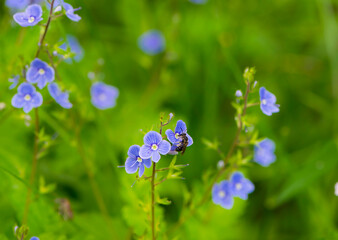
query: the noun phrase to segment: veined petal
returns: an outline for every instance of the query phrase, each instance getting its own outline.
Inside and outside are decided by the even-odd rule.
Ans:
[[[158,162],[159,161],[161,157],[158,151],[153,151],[152,153],[151,160],[154,162]]]
[[[131,174],[136,172],[139,165],[136,159],[128,157],[125,163],[125,169],[128,174]]]
[[[174,144],[175,142],[176,144],[179,140],[175,137],[175,133],[170,129],[167,129],[165,133],[166,134],[169,141]]]
[[[145,170],[144,164],[140,164],[139,169],[139,177],[143,177],[142,176]]]
[[[24,107],[23,105],[23,110],[26,114],[27,113],[31,111],[33,107],[32,103],[28,102],[25,102]]]
[[[142,159],[147,159],[151,157],[153,150],[152,151],[151,146],[147,145],[144,145],[140,148],[139,155]]]
[[[159,144],[161,142],[162,138],[162,137],[159,133],[154,131],[151,131],[147,133],[144,137],[144,143],[151,146],[151,145],[155,144]]]
[[[158,150],[160,154],[165,155],[170,151],[171,146],[169,142],[165,140],[163,140],[159,143],[158,148]]]
[[[187,132],[187,128],[185,123],[181,120],[178,120],[175,128],[175,133],[179,133],[180,134],[185,133]]]
[[[148,159],[143,159],[143,163],[147,168],[151,167],[152,163],[151,159],[150,158]]]
[[[186,135],[188,138],[188,146],[187,144],[188,147],[192,145],[193,144],[193,140],[189,134],[186,134]]]
[[[139,155],[140,150],[140,146],[138,145],[133,145],[129,148],[128,153],[128,155],[129,157],[137,159],[137,158]]]
[[[13,107],[18,108],[22,108],[24,106],[25,102],[24,98],[19,95],[20,94],[15,94],[12,99],[11,102]]]
[[[33,107],[36,107],[34,108],[41,106],[43,102],[43,100],[42,95],[38,92],[37,92],[33,95],[32,96],[31,103]]]

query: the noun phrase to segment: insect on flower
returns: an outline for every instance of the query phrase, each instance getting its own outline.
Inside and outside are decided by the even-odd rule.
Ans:
[[[185,123],[181,120],[178,120],[175,128],[175,132],[174,132],[170,129],[166,130],[166,134],[169,141],[173,144],[171,148],[171,154],[175,154],[178,152],[184,153],[187,147],[191,146],[193,144],[193,140],[187,132],[187,128]]]
[[[36,4],[31,4],[33,5],[29,5],[24,12],[17,13],[13,15],[14,20],[22,27],[33,26],[37,24],[42,20],[43,20],[42,15],[42,9],[40,5]]]

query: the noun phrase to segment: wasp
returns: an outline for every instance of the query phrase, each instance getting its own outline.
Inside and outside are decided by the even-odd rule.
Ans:
[[[178,135],[178,137],[180,140],[176,146],[176,147],[175,151],[179,152],[183,155],[185,151],[188,144],[188,138],[186,134],[187,133],[182,133]]]

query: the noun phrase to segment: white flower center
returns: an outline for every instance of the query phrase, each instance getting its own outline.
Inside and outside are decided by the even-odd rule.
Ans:
[[[35,17],[31,16],[28,20],[29,23],[33,23],[35,21]]]
[[[137,162],[142,163],[142,160],[139,156],[137,159]]]
[[[45,70],[41,68],[41,70],[40,68],[38,72],[41,76],[42,75],[45,73]]]
[[[225,192],[224,191],[220,191],[218,194],[218,195],[220,198],[224,198],[225,196]]]
[[[31,96],[28,94],[27,93],[24,97],[25,102],[26,101],[30,101],[31,100]]]
[[[98,97],[100,101],[105,101],[107,99],[105,94],[101,93],[103,94],[98,95],[100,96]]]
[[[176,133],[175,136],[176,139],[180,138],[179,137],[179,133]]]
[[[267,103],[266,99],[263,99],[262,102],[263,105],[266,105]]]
[[[151,149],[155,151],[156,150],[158,149],[158,146],[155,144],[154,143],[151,147]]]
[[[242,184],[241,183],[237,183],[235,186],[236,190],[238,190],[242,189]]]

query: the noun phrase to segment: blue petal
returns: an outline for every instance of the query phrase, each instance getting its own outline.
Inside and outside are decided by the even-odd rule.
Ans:
[[[68,3],[64,3],[63,6],[66,11],[66,14],[69,19],[73,21],[77,22],[81,20],[81,17],[78,15],[74,13],[74,8],[69,4]]]
[[[166,134],[169,141],[174,144],[175,143],[179,142],[179,140],[175,137],[175,133],[170,129],[167,129],[165,133]]]
[[[34,236],[29,239],[31,240],[39,240],[39,238]]]
[[[18,93],[23,95],[30,94],[28,95],[33,95],[36,91],[35,87],[28,83],[27,83],[23,82],[25,83],[20,84],[18,88]]]
[[[259,143],[259,147],[260,147],[266,150],[274,152],[272,151],[275,151],[275,147],[276,149],[274,141],[268,138],[266,138],[264,139]]]
[[[128,155],[129,157],[137,159],[138,156],[139,158],[140,146],[138,145],[133,145],[129,148],[128,153]]]
[[[36,92],[33,96],[32,94],[32,98],[31,100],[32,106],[36,108],[37,107],[41,106],[43,102],[43,100],[42,95],[38,92]]]
[[[41,77],[40,77],[38,81],[37,86],[40,88],[38,89],[42,89],[46,86],[47,82],[45,78]]]
[[[159,133],[154,131],[151,131],[147,133],[144,137],[144,143],[148,145],[159,144],[161,142],[162,138],[162,137]]]
[[[192,145],[193,144],[193,140],[189,134],[186,134],[188,138],[188,146],[187,144],[188,147]]]
[[[242,173],[240,172],[234,172],[231,177],[231,182],[233,183],[237,183],[241,182],[244,177]]]
[[[34,16],[36,18],[41,18],[42,14],[42,9],[40,5],[36,4],[31,4],[33,5],[28,6],[26,10],[24,11],[30,16]]]
[[[161,32],[156,30],[150,30],[140,36],[138,40],[138,44],[140,49],[144,52],[150,55],[154,55],[159,53],[163,51],[165,48],[165,40]]]
[[[158,162],[159,161],[161,157],[158,151],[153,151],[151,156],[151,160],[154,162]]]
[[[152,151],[151,146],[147,145],[144,145],[140,148],[139,155],[142,159],[147,159],[151,157],[153,150]]]
[[[143,159],[143,163],[147,168],[151,167],[152,163],[151,159],[150,158],[148,159]]]
[[[143,164],[140,164],[139,169],[139,177],[143,177],[142,176],[145,170],[145,168]]]
[[[158,150],[160,154],[165,155],[170,151],[171,146],[169,142],[165,140],[163,140],[159,143],[158,148]]]
[[[187,128],[185,123],[181,120],[178,120],[175,128],[175,133],[179,133],[180,134],[185,133],[187,132]]]
[[[24,106],[25,102],[24,98],[18,94],[15,94],[12,99],[11,102],[12,106],[16,108],[22,108]]]
[[[136,172],[138,168],[139,164],[136,159],[128,157],[125,163],[125,169],[128,174],[132,174]]]
[[[24,107],[23,105],[23,110],[25,113],[29,113],[33,108],[33,107],[32,103],[28,102],[25,102]]]

